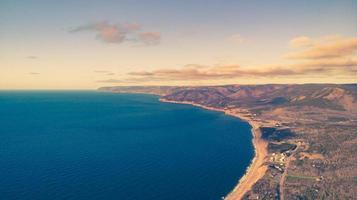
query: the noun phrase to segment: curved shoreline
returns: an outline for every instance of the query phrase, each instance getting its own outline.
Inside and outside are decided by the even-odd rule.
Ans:
[[[222,112],[226,114],[231,116],[236,117],[249,123],[251,127],[251,131],[253,136],[252,142],[254,147],[255,155],[247,169],[245,173],[241,178],[238,183],[234,188],[224,199],[229,200],[238,200],[242,198],[246,192],[248,192],[251,188],[259,179],[263,177],[267,169],[267,165],[263,165],[268,154],[267,149],[267,142],[261,138],[261,133],[259,129],[259,124],[255,121],[254,121],[249,118],[238,113],[234,113],[227,110],[210,107],[194,103],[185,101],[175,101],[167,100],[160,98],[159,101],[169,103],[186,104],[195,106],[210,110]]]

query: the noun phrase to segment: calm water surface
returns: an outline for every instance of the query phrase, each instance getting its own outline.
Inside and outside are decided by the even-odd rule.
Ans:
[[[248,124],[218,112],[209,111],[191,106],[158,102],[158,97],[150,95],[124,94],[116,94],[86,91],[1,91],[0,99],[0,199],[49,199],[81,199],[85,200],[96,199],[143,200],[201,200],[219,199],[230,191],[244,173],[254,154],[251,139],[250,128]]]

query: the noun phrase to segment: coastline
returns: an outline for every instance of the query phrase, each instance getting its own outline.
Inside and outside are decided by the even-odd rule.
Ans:
[[[259,179],[263,177],[267,169],[267,165],[264,165],[265,159],[268,155],[267,148],[268,143],[261,138],[261,133],[259,129],[260,125],[255,121],[239,113],[234,113],[227,110],[210,107],[190,102],[184,101],[173,101],[167,100],[160,98],[159,100],[160,102],[181,104],[185,104],[200,107],[204,109],[216,111],[223,112],[227,115],[233,116],[245,121],[249,123],[251,127],[251,131],[253,136],[252,142],[254,147],[255,155],[247,169],[245,173],[241,178],[237,184],[233,189],[224,199],[229,200],[238,200],[242,198],[246,192],[248,192],[252,187]]]

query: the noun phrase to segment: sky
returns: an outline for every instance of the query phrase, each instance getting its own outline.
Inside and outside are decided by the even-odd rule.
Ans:
[[[265,1],[253,0],[182,0],[178,1],[156,0],[116,0],[106,1],[78,0],[74,1],[64,0],[59,1],[45,0],[0,0],[0,89],[95,89],[102,86],[125,85],[208,85],[286,83],[357,83],[357,1],[303,0],[296,1],[284,0]]]

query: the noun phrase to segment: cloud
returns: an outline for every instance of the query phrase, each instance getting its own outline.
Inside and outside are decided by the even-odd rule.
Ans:
[[[138,36],[138,40],[147,45],[156,45],[160,43],[161,38],[161,34],[158,32],[142,32],[144,33],[139,33]]]
[[[235,35],[231,35],[230,38],[229,36],[227,40],[231,42],[236,44],[240,44],[246,41],[245,40],[240,34],[233,34]]]
[[[141,76],[150,76],[155,74],[153,72],[141,71],[137,71],[135,72],[129,72],[128,75]]]
[[[116,74],[110,71],[104,70],[94,70],[95,74],[96,73],[102,74],[110,76],[112,75],[114,75]]]
[[[160,33],[156,32],[142,32],[141,29],[142,29],[141,25],[134,23],[129,23],[121,25],[122,24],[115,24],[104,21],[100,22],[94,23],[76,27],[69,30],[70,33],[87,32],[93,32],[96,34],[96,38],[106,43],[111,43],[120,44],[124,42],[140,43],[146,45],[156,45],[160,43],[161,37]]]
[[[113,80],[109,79],[112,83],[133,84],[142,84],[156,82],[193,81],[215,81],[228,80],[234,82],[240,78],[281,78],[288,77],[291,79],[313,77],[328,77],[345,76],[352,77],[357,76],[357,58],[354,53],[355,49],[354,44],[355,38],[343,38],[339,36],[326,36],[317,40],[313,40],[305,36],[296,38],[290,41],[290,45],[300,50],[299,55],[305,55],[300,58],[296,58],[292,60],[288,59],[288,64],[280,64],[257,66],[242,67],[238,64],[224,65],[214,65],[188,64],[178,68],[165,68],[147,71],[134,71],[127,74],[127,78],[124,78],[117,82],[112,82]]]
[[[313,60],[309,60],[304,62],[300,62],[292,66],[295,66],[301,68],[312,68],[316,67],[333,68],[339,68],[346,69],[350,67],[356,67],[357,65],[357,59],[351,58],[337,58],[333,59],[326,59],[320,60],[322,59]]]
[[[135,83],[139,83],[151,81],[158,81],[162,80],[155,77],[130,77],[132,78],[115,79],[109,79],[99,80],[96,82],[101,83],[115,83],[126,84],[130,83],[131,84]]]
[[[133,77],[126,80],[131,81],[151,81],[156,80],[160,81],[179,80],[206,80],[227,79],[231,79],[241,77],[254,77],[277,76],[297,74],[299,73],[291,69],[287,69],[279,67],[274,67],[267,69],[262,70],[256,69],[244,69],[237,65],[218,65],[207,67],[202,68],[200,64],[197,68],[191,64],[189,68],[185,67],[178,69],[162,69],[151,71],[146,71],[132,72],[128,74]]]
[[[293,60],[298,62],[292,65],[290,65],[300,71],[307,72],[312,72],[326,74],[331,73],[329,74],[334,75],[333,73],[345,74],[352,73],[351,75],[355,74],[357,67],[357,37],[344,37],[337,35],[328,35],[316,39],[312,39],[308,37],[304,36],[294,38],[290,41],[290,45],[295,48],[298,48],[298,51],[287,54],[286,58]]]
[[[103,70],[94,70],[95,73],[109,73],[111,71]]]
[[[328,60],[316,60],[297,63],[283,66],[283,65],[262,66],[251,68],[243,68],[238,65],[219,65],[209,66],[194,64],[186,65],[178,69],[161,69],[150,71],[139,71],[127,73],[130,77],[121,81],[121,83],[134,83],[158,81],[189,81],[212,80],[232,79],[239,78],[264,78],[285,77],[289,76],[292,77],[296,77],[314,75],[326,76],[345,75],[357,75],[357,60],[351,59],[332,59]]]
[[[124,42],[125,38],[126,38],[127,30],[123,29],[124,28],[119,27],[119,25],[110,24],[107,22],[99,22],[99,23],[84,25],[85,26],[80,26],[70,31],[74,33],[76,32],[87,31],[92,31],[96,32],[96,37],[104,42],[111,43],[120,43]]]
[[[301,37],[295,38],[291,40],[290,44],[295,47],[305,47],[301,51],[293,52],[286,55],[286,58],[293,59],[321,59],[340,58],[350,56],[354,54],[357,50],[357,37],[348,38],[337,36],[326,36],[322,38],[314,40],[306,37]]]
[[[308,37],[304,36],[300,36],[300,37],[293,38],[290,42],[290,44],[291,46],[296,48],[303,47],[308,47],[313,45],[313,40]]]
[[[106,79],[104,80],[99,80],[96,82],[103,83],[123,83],[123,81],[118,79]]]
[[[30,59],[38,59],[38,57],[36,56],[28,56],[25,58]]]

